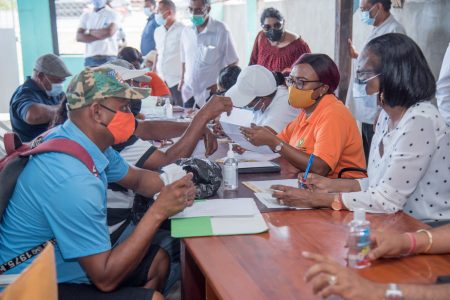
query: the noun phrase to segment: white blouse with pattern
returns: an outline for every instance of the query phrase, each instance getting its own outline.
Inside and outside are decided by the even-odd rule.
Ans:
[[[389,118],[386,112],[382,111],[379,117],[372,142],[368,166],[368,178],[359,180],[362,192],[344,193],[342,197],[345,206],[350,210],[363,207],[367,212],[378,213],[394,213],[401,210],[422,221],[429,222],[450,219],[450,130],[434,105],[427,101],[416,104],[407,110],[395,129],[388,131]],[[384,155],[380,156],[380,144],[382,140],[384,147]]]

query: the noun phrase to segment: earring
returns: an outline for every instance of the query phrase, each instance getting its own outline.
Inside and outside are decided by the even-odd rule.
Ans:
[[[385,104],[384,93],[382,93],[384,92],[380,93],[380,102],[383,107]]]

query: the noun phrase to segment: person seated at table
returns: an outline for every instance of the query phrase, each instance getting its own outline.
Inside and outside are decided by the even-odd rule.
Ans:
[[[10,102],[9,111],[13,131],[18,134],[23,142],[29,142],[47,130],[49,124],[55,116],[59,104],[65,97],[63,83],[67,77],[72,75],[62,60],[57,56],[53,54],[46,54],[37,58],[31,77],[27,77],[25,82],[15,90]]]
[[[441,300],[445,300],[449,299],[450,291],[450,284],[429,285],[417,284],[402,284],[398,285],[394,284],[382,284],[369,281],[350,269],[342,266],[328,257],[319,254],[304,252],[302,255],[316,263],[306,272],[305,280],[311,283],[315,294],[319,294],[324,298],[334,295],[346,300],[373,299]],[[450,253],[450,225],[447,225],[429,230],[420,230],[414,233],[376,233],[372,238],[374,246],[369,254],[369,260],[375,260],[381,258],[405,257],[405,255],[426,254],[446,254]]]
[[[236,82],[224,95],[231,98],[233,106],[253,110],[253,118],[252,122],[267,129],[271,132],[276,133],[280,132],[288,123],[296,117],[298,110],[290,106],[288,102],[288,92],[285,84],[283,75],[280,73],[272,72],[260,65],[253,65],[245,68],[239,75]]]
[[[285,19],[277,9],[271,7],[265,9],[262,14],[260,20],[262,29],[258,34],[255,40],[251,56],[249,65],[261,65],[274,72],[289,72],[292,65],[302,54],[311,52],[307,43],[300,37],[294,33],[290,32],[285,29]]]
[[[352,210],[363,207],[367,212],[378,213],[393,213],[402,210],[420,220],[427,222],[432,222],[450,219],[450,162],[449,158],[450,148],[450,133],[445,121],[431,101],[434,97],[436,89],[434,78],[422,52],[413,40],[403,34],[387,34],[370,41],[364,49],[358,68],[357,77],[362,91],[370,95],[377,94],[382,110],[376,126],[368,167],[368,178],[357,180],[333,180],[313,174],[308,177],[305,183],[310,186],[311,190],[291,189],[283,186],[274,188],[281,191],[274,194],[280,201],[290,206],[305,207],[329,207]]]
[[[311,154],[315,155],[310,172],[333,178],[338,177],[339,172],[347,168],[365,168],[365,162],[361,136],[358,130],[356,122],[350,112],[334,94],[340,80],[340,75],[337,67],[331,58],[324,54],[303,54],[295,63],[292,71],[287,80],[289,88],[289,105],[301,110],[297,117],[291,122],[277,135],[261,126],[253,126],[249,128],[242,128],[243,133],[249,142],[257,146],[266,145],[283,157],[299,170],[305,171]],[[344,177],[355,178],[364,177],[363,173],[351,171],[344,173]],[[286,119],[282,113],[274,116],[277,120]]]
[[[141,82],[140,87],[148,88],[152,88],[151,96],[170,96],[171,94],[169,89],[165,82],[159,76],[156,72],[149,71],[145,74],[151,78],[151,81],[147,82]],[[135,69],[140,69],[143,62],[142,54],[135,48],[131,47],[124,47],[118,54],[118,58],[127,61],[133,65]]]

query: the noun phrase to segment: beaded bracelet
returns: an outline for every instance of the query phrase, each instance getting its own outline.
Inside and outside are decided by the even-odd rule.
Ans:
[[[428,244],[426,248],[422,253],[426,253],[431,249],[433,242],[433,237],[431,232],[427,230],[423,229],[419,229],[421,230],[416,231],[416,233],[425,232],[428,237]]]

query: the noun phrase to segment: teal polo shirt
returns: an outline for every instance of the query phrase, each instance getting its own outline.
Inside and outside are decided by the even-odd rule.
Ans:
[[[103,152],[72,122],[68,120],[62,125],[54,129],[45,139],[50,139],[59,137],[74,140],[84,147],[91,156],[99,173],[99,177],[95,177],[81,161],[66,154],[53,152],[42,154],[32,157],[19,177],[18,182],[0,224],[0,259],[2,263],[46,241],[55,237],[57,242],[55,249],[56,263],[58,282],[83,283],[90,283],[85,273],[78,262],[78,258],[108,251],[111,247],[106,218],[106,194],[108,182],[115,182],[121,180],[128,172],[128,164],[117,152],[110,147]],[[17,274],[30,264],[33,258],[10,270],[4,274]]]

